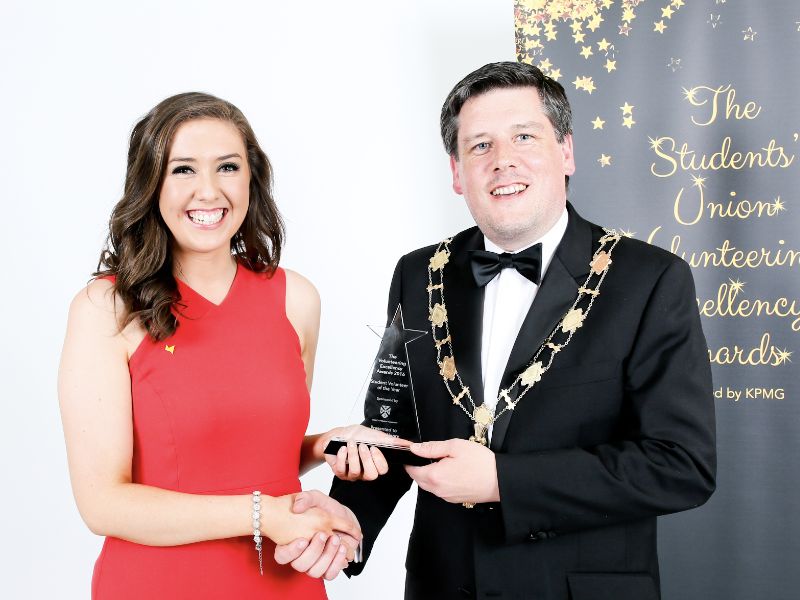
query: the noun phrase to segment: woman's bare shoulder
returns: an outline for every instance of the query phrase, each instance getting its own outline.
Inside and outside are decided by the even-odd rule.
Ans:
[[[302,310],[302,309],[314,311],[318,313],[320,305],[320,296],[314,284],[308,279],[295,271],[288,269],[284,269],[286,276],[286,285],[287,311],[290,305]]]
[[[113,282],[107,278],[97,278],[90,282],[74,296],[70,306],[68,324],[68,331],[93,338],[103,345],[120,345],[126,349],[126,354],[130,356],[146,334],[144,329],[136,320],[125,326],[126,308],[122,299],[115,292]]]

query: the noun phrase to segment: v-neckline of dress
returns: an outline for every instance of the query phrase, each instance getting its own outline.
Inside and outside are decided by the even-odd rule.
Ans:
[[[215,303],[194,289],[186,282],[176,277],[178,289],[181,297],[185,299],[189,296],[197,303],[191,301],[187,307],[190,318],[198,318],[211,310],[219,310],[229,303],[231,298],[234,294],[240,277],[241,266],[237,260],[234,277],[225,295],[219,303]]]

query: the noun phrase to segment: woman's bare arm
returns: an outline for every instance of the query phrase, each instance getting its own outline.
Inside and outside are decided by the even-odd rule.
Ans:
[[[186,494],[134,483],[131,474],[133,444],[131,390],[127,359],[144,336],[143,330],[134,323],[120,333],[117,320],[122,308],[111,292],[111,282],[97,279],[76,296],[70,307],[67,331],[58,378],[58,388],[73,490],[80,513],[91,530],[100,535],[112,536],[148,545],[173,545],[252,534],[251,499],[249,495],[221,496]],[[330,532],[338,530],[359,535],[352,524],[321,511],[304,522],[291,512],[292,497],[285,496],[276,498],[264,497],[261,520],[263,533],[278,543],[285,543],[297,538],[310,538],[317,531]]]

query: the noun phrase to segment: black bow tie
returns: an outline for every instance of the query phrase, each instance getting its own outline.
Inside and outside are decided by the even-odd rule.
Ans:
[[[482,287],[489,283],[503,268],[514,268],[522,275],[534,283],[538,285],[541,279],[542,245],[538,243],[528,248],[515,254],[505,252],[500,254],[484,250],[474,250],[469,252],[473,276],[478,287]]]

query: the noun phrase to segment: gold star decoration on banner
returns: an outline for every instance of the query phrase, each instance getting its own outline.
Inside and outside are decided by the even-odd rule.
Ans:
[[[682,88],[683,93],[686,100],[695,105],[696,100],[695,95],[697,92],[698,87],[695,87],[690,89]]]
[[[596,89],[592,77],[588,76],[578,76],[573,83],[576,89],[581,89],[588,92],[590,94]]]
[[[772,207],[776,214],[785,211],[786,209],[784,202],[782,201],[780,196],[777,196],[772,204]]]
[[[636,234],[636,233],[629,230],[623,229],[621,229],[620,232],[621,235],[627,238],[634,238]]]
[[[666,66],[671,69],[673,73],[680,69],[682,67],[680,58],[677,58],[671,57],[669,62]]]
[[[663,137],[654,138],[648,137],[650,144],[651,149],[657,152],[660,150],[661,143],[665,140],[664,139]]]
[[[643,0],[541,0],[514,0],[514,6],[517,56],[519,61],[535,64],[540,63],[541,70],[550,77],[557,80],[562,71],[548,59],[543,58],[548,54],[548,43],[557,41],[559,34],[572,36],[578,55],[590,62],[595,54],[604,53],[601,64],[608,74],[620,68],[617,51],[612,43],[614,30],[620,36],[630,37],[633,32],[633,23],[637,20],[639,7]],[[663,7],[656,8],[662,16],[660,22],[654,22],[655,32],[662,34],[667,27],[663,19],[671,19],[684,4],[686,0],[662,0]],[[600,84],[589,77],[578,77],[576,88],[591,94]],[[606,35],[599,40],[593,39],[601,30]],[[618,20],[615,24],[611,15],[615,15]],[[568,77],[574,77],[577,73],[570,73]]]
[[[623,106],[619,107],[622,112],[623,117],[622,121],[622,125],[630,130],[636,122],[633,118],[633,113],[634,105],[632,105],[626,101]]]
[[[780,365],[786,362],[791,362],[791,355],[794,353],[783,348],[783,350],[777,351],[776,366]]]
[[[693,187],[698,187],[696,188],[701,189],[705,188],[705,184],[706,178],[702,177],[693,174],[691,175],[692,183]]]
[[[598,158],[598,162],[600,163],[602,169],[603,168],[611,165],[611,155],[601,154],[600,158]]]
[[[622,17],[622,21],[626,23],[630,23],[636,16],[632,8],[629,6],[624,8]]]
[[[604,125],[605,121],[600,118],[600,116],[598,116],[592,121],[591,122],[593,126],[593,130],[597,130],[598,129],[602,130]]]
[[[737,278],[736,280],[729,278],[730,286],[735,295],[741,292],[746,283],[741,281]]]
[[[751,28],[753,27],[749,27],[741,32],[744,34],[743,41],[754,41],[755,35],[758,33]]]

